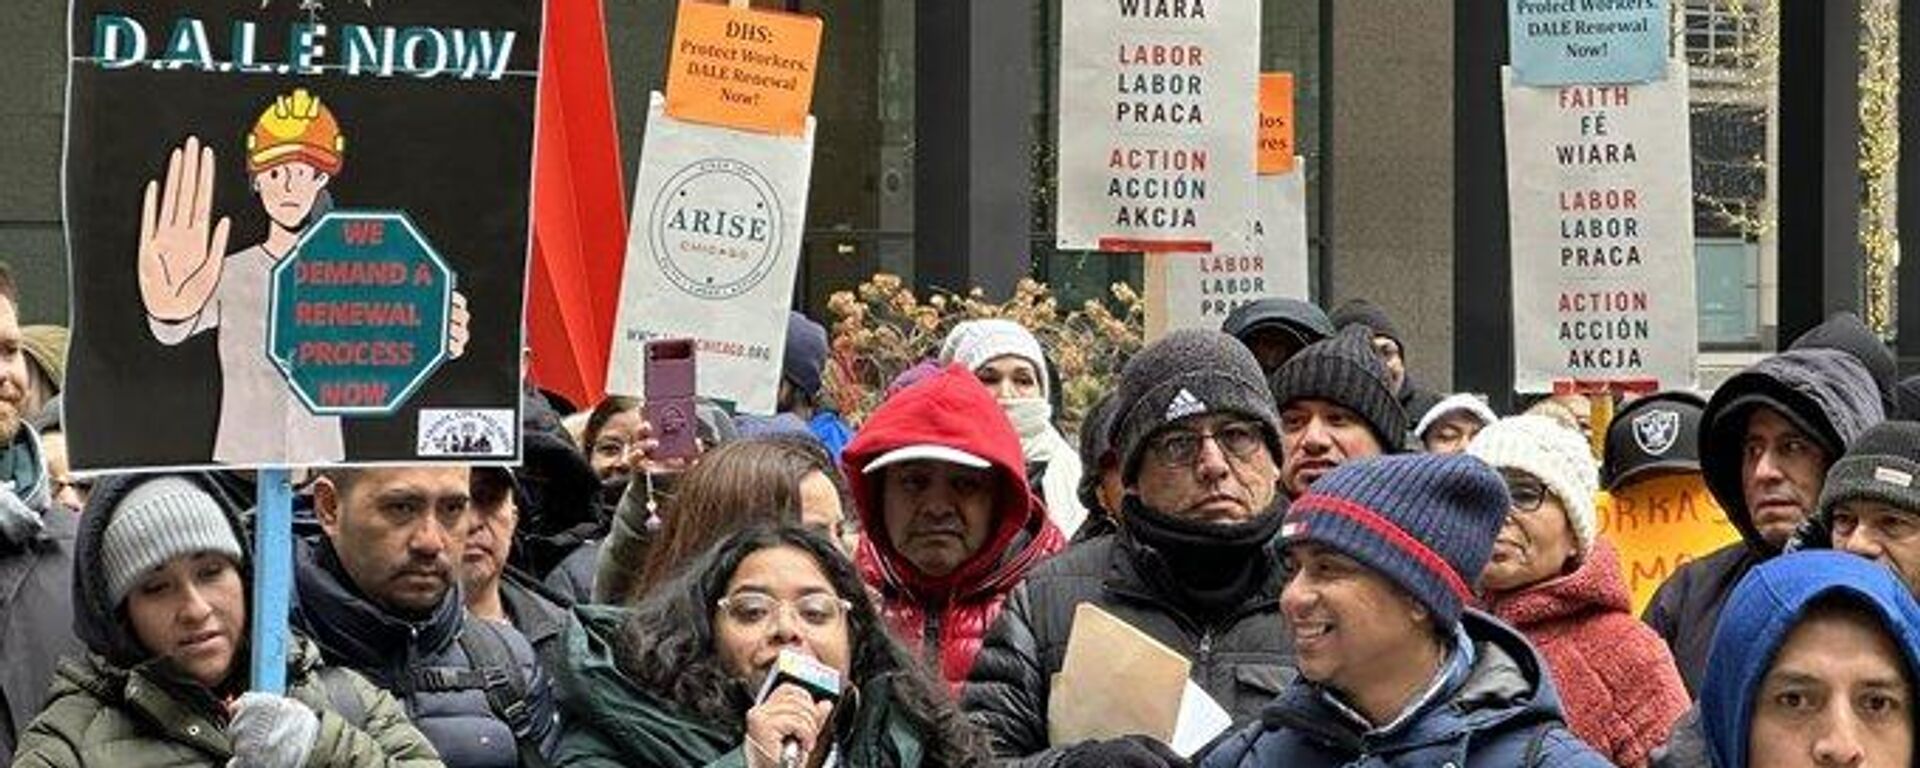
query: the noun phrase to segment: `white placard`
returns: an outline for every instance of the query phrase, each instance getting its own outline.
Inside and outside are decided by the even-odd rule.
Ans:
[[[1257,191],[1259,218],[1255,221],[1253,249],[1237,253],[1171,254],[1161,257],[1165,264],[1165,302],[1150,302],[1150,306],[1164,306],[1165,322],[1153,324],[1160,333],[1183,328],[1218,329],[1234,308],[1259,299],[1273,297],[1309,298],[1309,280],[1304,169],[1290,173],[1258,176]],[[1296,157],[1296,168],[1303,168],[1303,159]]]
[[[697,391],[700,396],[733,402],[742,413],[771,414],[775,408],[789,308],[798,264],[812,159],[815,123],[810,116],[804,138],[772,136],[679,121],[663,114],[664,99],[657,91],[653,96],[635,191],[621,295],[607,377],[608,393],[638,396],[643,392],[644,341],[655,338],[693,338],[697,349]]]
[[[1647,84],[1535,88],[1512,85],[1509,71],[1505,102],[1511,247],[1516,391],[1532,393],[1581,388],[1663,389],[1692,386],[1698,346],[1687,72],[1677,60],[1665,80]]]
[[[1057,236],[1059,248],[1152,252],[1243,252],[1253,208],[1258,119],[1260,3],[1235,0],[1076,0],[1062,19],[1062,56],[1059,103]]]

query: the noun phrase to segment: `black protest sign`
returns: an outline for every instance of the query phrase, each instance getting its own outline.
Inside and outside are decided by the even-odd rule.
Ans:
[[[531,166],[543,10],[540,0],[266,0],[262,2],[76,0],[71,13],[66,185],[74,325],[64,413],[77,469],[342,464],[508,458],[517,455],[522,300],[529,235]]]

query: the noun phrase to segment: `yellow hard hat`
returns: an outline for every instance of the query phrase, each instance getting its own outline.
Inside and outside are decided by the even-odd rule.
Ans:
[[[256,173],[281,164],[299,159],[330,175],[337,174],[343,163],[345,138],[331,111],[306,89],[297,87],[292,93],[278,96],[259,116],[247,137],[248,173]]]

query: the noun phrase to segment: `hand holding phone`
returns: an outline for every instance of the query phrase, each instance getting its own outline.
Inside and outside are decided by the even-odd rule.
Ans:
[[[646,342],[643,371],[645,398],[643,417],[650,425],[657,445],[651,454],[654,459],[691,459],[698,455],[696,402],[696,361],[693,342],[689,339],[662,339]]]

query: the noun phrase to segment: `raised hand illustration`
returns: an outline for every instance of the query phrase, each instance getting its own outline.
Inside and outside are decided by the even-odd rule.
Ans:
[[[147,182],[143,201],[138,258],[139,287],[147,314],[166,323],[188,320],[201,312],[219,284],[230,228],[230,218],[212,219],[215,178],[214,150],[201,144],[197,137],[190,136],[183,146],[172,150],[163,187],[155,180]]]

